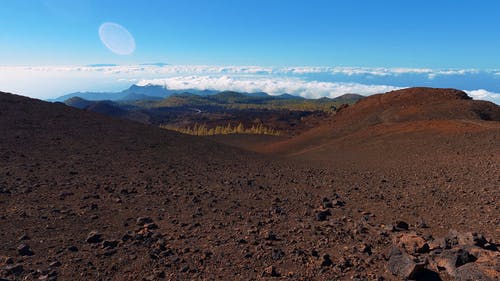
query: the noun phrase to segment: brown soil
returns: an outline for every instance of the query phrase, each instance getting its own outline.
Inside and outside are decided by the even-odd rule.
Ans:
[[[288,139],[288,137],[282,136],[267,135],[247,134],[231,134],[229,135],[216,135],[207,137],[207,138],[217,142],[231,146],[238,147],[248,151],[260,152],[265,151],[265,148],[274,143],[278,143],[284,141]]]
[[[231,136],[230,146],[213,141],[218,139],[192,137],[128,121],[112,119],[95,113],[0,92],[0,263],[0,277],[9,280],[256,280],[279,279],[314,280],[398,280],[413,275],[398,267],[402,260],[412,265],[407,257],[424,255],[433,261],[425,266],[436,273],[416,276],[420,280],[457,279],[476,271],[494,280],[498,277],[497,250],[493,250],[500,237],[499,219],[500,131],[497,106],[490,103],[467,100],[457,92],[418,89],[407,94],[416,96],[408,101],[404,91],[371,97],[343,110],[324,125],[290,140],[281,141],[272,146],[263,139],[240,141]],[[449,236],[450,228],[462,233],[481,232],[488,242],[470,246],[465,238],[450,246],[450,251],[466,251],[477,258],[460,259],[464,263],[435,267],[445,255],[429,249],[416,253],[401,241],[413,240],[434,245],[439,237]],[[281,153],[287,158],[258,154],[235,147],[239,143],[256,144],[253,148]],[[404,227],[398,220],[408,222],[409,230]],[[378,116],[383,120],[372,122],[372,116]]]

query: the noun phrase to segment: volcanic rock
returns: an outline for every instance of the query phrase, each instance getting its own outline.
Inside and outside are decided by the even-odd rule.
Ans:
[[[321,210],[316,213],[316,219],[319,221],[326,221],[331,214],[330,210]]]
[[[393,243],[399,247],[405,249],[406,252],[412,254],[425,253],[429,252],[430,249],[428,243],[420,236],[414,233],[403,233],[398,235],[397,235],[392,239],[394,239]]]
[[[396,247],[392,248],[390,256],[388,263],[388,268],[391,273],[405,280],[410,279],[415,279],[418,275],[423,273],[425,271],[426,261],[417,260],[416,258],[409,255],[403,252]]]
[[[333,261],[331,259],[329,255],[325,254],[324,256],[323,254],[323,259],[321,263],[321,266],[324,267],[331,266],[333,265]]]
[[[153,219],[149,217],[138,217],[136,221],[138,226],[143,226],[147,224],[153,223]]]
[[[22,274],[25,270],[22,264],[15,264],[13,265],[9,265],[5,267],[4,268],[5,272],[9,275],[11,274],[18,275]]]
[[[403,221],[399,220],[394,223],[394,231],[405,231],[409,229],[409,227],[408,223],[407,223]]]
[[[281,276],[276,269],[275,266],[270,266],[266,268],[265,269],[263,273],[262,272],[262,277],[279,277]]]
[[[116,240],[106,240],[102,242],[102,244],[104,248],[108,248],[110,249],[115,248],[117,247],[119,242]]]
[[[102,242],[103,241],[102,234],[96,231],[92,231],[87,235],[86,242],[89,243],[93,244]]]
[[[22,256],[30,256],[34,255],[34,253],[32,249],[31,249],[29,245],[24,244],[20,244],[17,248],[18,254]]]

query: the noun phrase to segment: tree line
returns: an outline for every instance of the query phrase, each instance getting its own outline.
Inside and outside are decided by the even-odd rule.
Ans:
[[[233,134],[255,134],[270,135],[279,136],[280,132],[279,131],[265,126],[261,124],[255,125],[250,126],[252,127],[245,127],[241,122],[237,125],[233,126],[229,123],[226,125],[218,125],[212,128],[208,128],[205,124],[201,124],[195,123],[192,127],[188,127],[182,128],[166,124],[160,125],[161,128],[175,131],[186,134],[200,136],[222,135]]]

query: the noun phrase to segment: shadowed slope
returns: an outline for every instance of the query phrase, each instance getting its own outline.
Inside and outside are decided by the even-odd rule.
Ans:
[[[172,159],[182,158],[189,152],[195,157],[202,154],[206,157],[211,154],[218,154],[222,157],[226,151],[221,151],[227,147],[209,141],[125,120],[119,120],[99,114],[70,107],[60,103],[49,103],[38,100],[0,92],[0,127],[3,132],[9,132],[0,136],[3,146],[16,145],[16,152],[25,149],[24,153],[28,154],[43,149],[50,151],[59,152],[69,149],[73,152],[90,149],[101,157],[105,157],[104,153],[111,157],[114,153],[126,150],[150,149],[152,150],[160,148]],[[229,153],[241,153],[234,149],[228,149]],[[107,147],[101,151],[99,147]]]

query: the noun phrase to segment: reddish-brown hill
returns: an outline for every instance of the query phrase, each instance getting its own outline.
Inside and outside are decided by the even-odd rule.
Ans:
[[[401,143],[405,141],[417,141],[411,145],[419,145],[417,139],[426,140],[439,139],[437,136],[476,133],[487,131],[498,131],[500,127],[500,107],[490,102],[473,100],[464,92],[453,89],[410,88],[371,96],[363,99],[351,106],[342,109],[334,116],[322,125],[296,137],[267,147],[263,151],[306,156],[311,153],[320,158],[331,158],[331,154],[325,152],[330,151],[345,150],[354,143],[357,149],[360,143],[371,147],[377,143],[389,146],[393,143]]]

